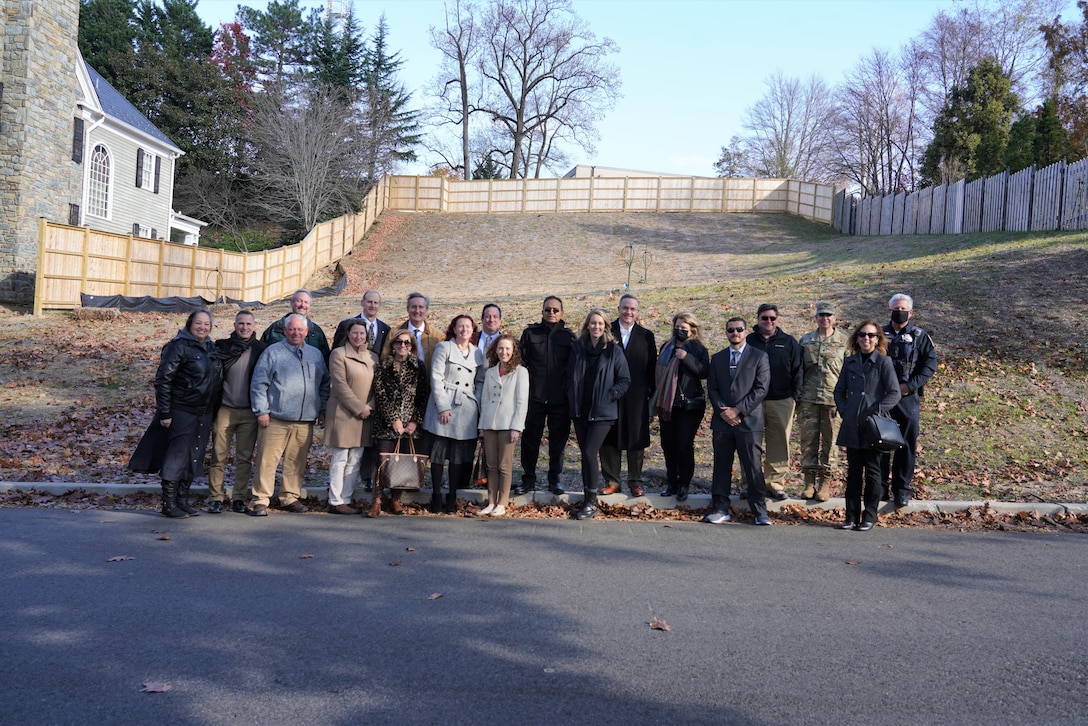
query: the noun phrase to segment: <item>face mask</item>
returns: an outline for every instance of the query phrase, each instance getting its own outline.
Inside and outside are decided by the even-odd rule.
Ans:
[[[893,310],[890,317],[893,322],[897,324],[902,324],[907,322],[910,315],[910,311],[897,310]]]
[[[689,332],[682,329],[674,329],[674,336],[677,341],[682,342],[686,341],[689,336]]]

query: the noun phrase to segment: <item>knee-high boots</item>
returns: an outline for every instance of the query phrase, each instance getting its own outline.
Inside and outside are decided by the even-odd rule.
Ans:
[[[185,518],[190,515],[178,507],[178,482],[164,479],[161,481],[162,495],[162,500],[161,511],[162,515],[171,518]]]

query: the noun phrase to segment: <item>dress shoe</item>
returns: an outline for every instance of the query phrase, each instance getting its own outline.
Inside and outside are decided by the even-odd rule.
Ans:
[[[706,523],[715,524],[723,524],[731,521],[731,517],[728,512],[718,511],[713,511],[704,517],[702,521]]]
[[[495,507],[493,511],[490,514],[491,517],[502,517],[506,515],[507,511],[505,506],[500,505]]]
[[[764,515],[755,517],[754,524],[758,526],[768,526],[772,524],[768,516]]]
[[[789,499],[789,495],[783,490],[777,489],[771,489],[768,493],[768,497],[776,501],[783,501]]]
[[[894,505],[897,509],[905,507],[909,505],[909,495],[899,494],[894,497]]]
[[[214,500],[209,503],[207,509],[208,513],[222,513],[222,501]]]
[[[611,495],[616,494],[621,492],[621,487],[617,484],[608,484],[607,486],[600,490],[599,495]]]
[[[688,498],[688,491],[689,487],[687,485],[683,485],[678,488],[676,496],[677,501],[686,501]]]
[[[364,491],[369,493],[373,491],[373,483],[372,479],[367,479],[364,483]]]
[[[261,517],[268,516],[267,506],[263,504],[255,504],[248,512],[249,516]]]
[[[559,483],[557,482],[549,485],[548,490],[551,493],[557,496],[565,494],[565,488]]]
[[[244,501],[240,500],[233,500],[231,506],[232,512],[245,514],[249,511]]]
[[[872,530],[875,525],[871,522],[863,522],[853,527],[853,531],[866,532]]]
[[[856,526],[856,522],[850,519],[846,519],[844,523],[836,527],[837,529],[844,530],[853,530]]]
[[[527,494],[533,491],[534,487],[531,485],[523,482],[512,489],[511,495],[515,496],[519,496]]]
[[[391,513],[395,515],[404,515],[405,511],[402,504],[399,500],[393,500],[391,504]]]
[[[357,515],[360,511],[346,503],[336,505],[329,505],[328,509],[328,513],[332,514],[347,515]]]
[[[495,505],[490,503],[478,512],[479,515],[488,515],[492,514],[495,509]]]
[[[678,492],[678,485],[674,484],[669,484],[666,488],[660,495],[664,497],[669,497],[676,496]]]
[[[644,489],[638,485],[630,485],[631,497],[644,497],[645,493]]]
[[[574,516],[575,520],[587,520],[592,519],[598,514],[598,506],[594,503],[584,502],[580,508],[576,512]]]
[[[277,507],[280,511],[292,513],[304,513],[308,511],[308,507],[298,500],[296,500],[288,504]]]

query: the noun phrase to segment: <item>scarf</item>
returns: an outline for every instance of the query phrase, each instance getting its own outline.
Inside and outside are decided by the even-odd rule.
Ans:
[[[216,342],[217,356],[221,362],[224,375],[245,351],[251,348],[257,339],[256,335],[251,336],[248,340],[244,340],[237,335],[237,333],[232,332],[229,338],[223,339]]]
[[[670,340],[662,349],[657,362],[655,377],[657,395],[654,405],[655,413],[664,421],[671,421],[672,408],[678,387],[678,378],[680,361],[674,354],[674,341]]]

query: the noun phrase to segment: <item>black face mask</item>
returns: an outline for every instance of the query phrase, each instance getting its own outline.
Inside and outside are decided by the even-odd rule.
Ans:
[[[910,311],[897,310],[893,310],[890,315],[892,322],[902,325],[908,321],[910,315]]]
[[[676,328],[674,331],[674,336],[677,341],[682,343],[686,341],[689,336],[689,332],[682,329]]]

